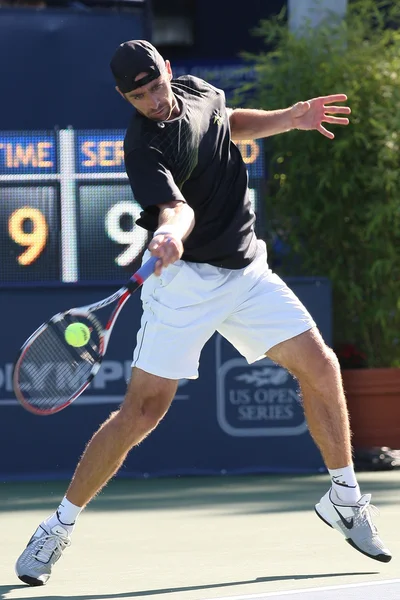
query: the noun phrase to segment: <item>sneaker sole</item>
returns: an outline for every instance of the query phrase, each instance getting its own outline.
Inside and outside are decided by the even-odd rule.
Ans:
[[[353,548],[371,559],[386,563],[390,562],[393,556],[382,554],[376,555],[372,555],[359,548],[354,542],[351,538],[345,538],[346,542],[353,547]],[[317,516],[327,525],[331,528],[335,529],[326,519],[321,516],[316,507],[314,509]]]
[[[326,520],[322,516],[318,511],[316,507],[314,507],[315,512],[318,517],[327,525],[331,528],[333,529],[333,526]]]
[[[18,575],[18,578],[23,582],[33,587],[43,586],[44,582],[38,579],[31,577],[27,575],[21,575],[23,576]]]

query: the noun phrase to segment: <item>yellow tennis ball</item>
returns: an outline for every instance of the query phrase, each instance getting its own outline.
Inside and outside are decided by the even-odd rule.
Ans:
[[[68,344],[74,347],[79,347],[83,346],[87,344],[90,338],[90,329],[85,324],[77,322],[78,323],[73,323],[68,326],[65,331],[65,338]]]

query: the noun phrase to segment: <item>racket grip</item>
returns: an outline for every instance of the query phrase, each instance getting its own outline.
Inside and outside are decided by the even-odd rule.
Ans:
[[[155,268],[156,262],[160,259],[152,255],[136,272],[131,279],[135,281],[139,284],[142,284],[149,276],[153,274]]]

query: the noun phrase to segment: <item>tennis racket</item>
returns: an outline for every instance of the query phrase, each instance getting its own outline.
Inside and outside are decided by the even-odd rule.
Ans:
[[[154,271],[158,258],[152,256],[129,280],[126,285],[108,297],[95,303],[56,314],[49,320],[41,325],[25,342],[19,352],[13,371],[13,386],[16,397],[25,409],[39,415],[50,415],[64,409],[83,393],[99,370],[108,345],[113,327],[121,310],[128,299]],[[79,347],[72,346],[65,340],[65,331],[72,323],[81,323],[90,329],[90,337],[87,343]],[[111,305],[112,309],[104,326],[99,317],[99,311]]]

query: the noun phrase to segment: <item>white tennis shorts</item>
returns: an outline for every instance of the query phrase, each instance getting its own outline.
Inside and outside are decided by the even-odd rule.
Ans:
[[[289,287],[268,268],[265,243],[260,240],[258,257],[249,266],[239,270],[231,270],[200,263],[178,261],[162,271],[160,277],[153,276],[146,280],[141,291],[143,313],[132,365],[150,373],[169,379],[197,379],[201,350],[216,330],[224,337],[251,363],[263,358],[266,352],[275,345],[310,329],[316,325],[310,314]],[[142,260],[147,261],[150,255],[147,250]]]

